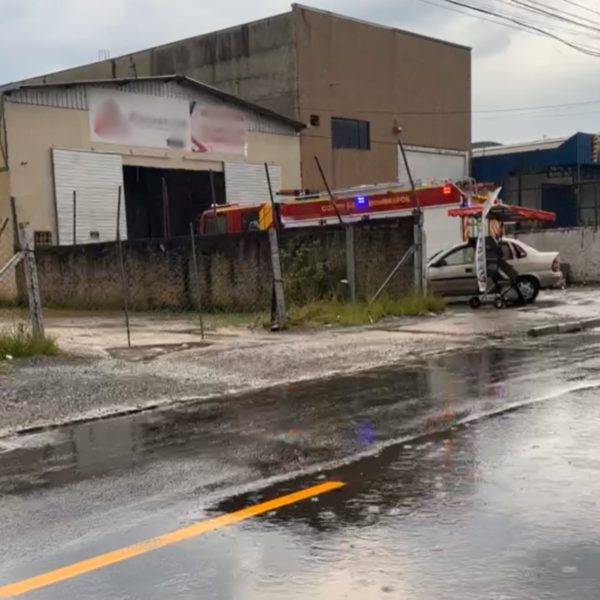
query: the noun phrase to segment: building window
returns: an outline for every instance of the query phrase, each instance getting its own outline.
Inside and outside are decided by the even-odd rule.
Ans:
[[[319,127],[320,125],[320,119],[319,115],[313,114],[311,115],[310,116],[310,125],[313,127]]]
[[[363,150],[370,150],[370,127],[369,122],[365,121],[333,117],[331,118],[332,139],[332,148],[349,148]]]
[[[49,231],[34,231],[34,246],[47,246],[52,245],[52,233]]]

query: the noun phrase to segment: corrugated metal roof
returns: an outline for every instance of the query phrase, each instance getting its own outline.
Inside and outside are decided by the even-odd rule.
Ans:
[[[169,88],[168,83],[174,82],[182,87],[186,87],[248,110],[263,118],[280,122],[298,131],[304,128],[305,124],[233,95],[214,87],[183,75],[169,75],[167,76],[151,76],[135,78],[102,79],[74,81],[70,82],[23,84],[11,84],[0,88],[0,93],[11,96],[19,94],[23,101],[34,104],[40,104],[49,102],[47,94],[42,100],[35,95],[41,91],[56,90],[55,104],[49,105],[71,108],[87,109],[87,100],[76,95],[62,96],[60,91],[70,90],[94,85],[128,87],[127,91],[157,95],[167,95]],[[176,92],[171,89],[171,95]]]
[[[473,157],[488,156],[492,156],[506,154],[511,154],[517,152],[527,152],[557,148],[569,138],[564,137],[558,138],[547,138],[540,140],[529,142],[524,142],[509,144],[504,144],[497,146],[488,146],[481,148],[473,149],[472,152]]]
[[[578,133],[568,138],[558,138],[550,140],[546,140],[547,144],[542,146],[544,140],[540,143],[524,144],[483,149],[484,152],[473,153],[472,174],[478,181],[492,181],[501,185],[507,177],[512,174],[541,172],[554,167],[565,167],[594,164],[592,160],[592,148],[593,134]],[[506,152],[497,152],[501,149],[506,149]]]

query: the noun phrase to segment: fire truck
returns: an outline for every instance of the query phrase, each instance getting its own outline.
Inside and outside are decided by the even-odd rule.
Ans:
[[[201,214],[198,225],[199,235],[237,233],[252,230],[263,230],[272,227],[289,228],[336,225],[341,220],[345,223],[409,216],[416,207],[411,187],[398,183],[356,187],[334,191],[332,201],[328,193],[319,192],[280,191],[274,204],[275,214],[271,202],[217,205]],[[447,209],[464,205],[465,191],[469,184],[461,184],[445,181],[419,185],[415,190],[419,205],[424,211],[424,226],[428,241],[428,254],[460,241],[462,234],[460,226],[447,216]]]

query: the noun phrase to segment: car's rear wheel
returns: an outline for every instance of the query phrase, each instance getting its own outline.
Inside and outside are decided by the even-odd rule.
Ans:
[[[536,301],[540,288],[539,282],[534,277],[528,276],[524,276],[517,279],[517,285],[526,303],[530,304]]]

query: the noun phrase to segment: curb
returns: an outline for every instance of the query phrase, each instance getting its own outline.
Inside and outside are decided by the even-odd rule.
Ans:
[[[548,335],[571,333],[579,332],[596,327],[600,327],[600,318],[593,318],[584,320],[567,322],[544,326],[536,327],[528,330],[527,335],[534,337],[538,337]]]

